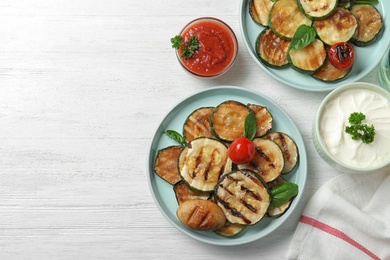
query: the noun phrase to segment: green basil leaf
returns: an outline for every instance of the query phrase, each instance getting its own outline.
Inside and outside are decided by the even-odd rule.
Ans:
[[[179,133],[173,130],[167,130],[166,129],[165,134],[168,136],[172,139],[179,143],[180,145],[185,146],[186,144],[186,142],[183,136]]]
[[[290,50],[296,50],[301,49],[312,43],[316,36],[316,34],[315,29],[310,26],[305,25],[301,25],[297,30],[294,35],[290,44]]]
[[[256,117],[253,111],[250,111],[245,120],[244,125],[244,137],[245,137],[251,140],[255,137],[256,131]]]
[[[285,182],[271,189],[271,206],[278,207],[282,205],[298,194],[298,185],[294,183],[290,182]]]

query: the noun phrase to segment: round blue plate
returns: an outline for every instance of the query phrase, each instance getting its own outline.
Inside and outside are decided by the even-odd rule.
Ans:
[[[255,43],[259,34],[265,27],[257,24],[253,21],[249,13],[249,4],[250,0],[241,0],[240,9],[240,27],[244,42],[251,56],[258,65],[267,73],[274,78],[283,83],[295,88],[310,91],[330,91],[346,83],[357,81],[366,75],[376,67],[385,53],[390,44],[390,19],[386,16],[390,15],[390,0],[382,0],[375,6],[382,15],[384,23],[384,31],[382,36],[379,41],[369,46],[363,47],[358,47],[354,46],[355,52],[355,63],[350,73],[344,79],[332,83],[328,83],[317,80],[310,76],[302,74],[290,68],[285,68],[280,70],[267,67],[262,64],[257,57],[255,49]]]
[[[190,237],[209,244],[228,246],[248,243],[266,236],[272,232],[288,219],[290,215],[301,199],[306,182],[307,174],[307,155],[302,137],[295,124],[282,108],[266,97],[258,93],[240,87],[222,86],[205,90],[192,95],[177,104],[163,119],[159,125],[151,142],[147,160],[147,179],[153,197],[158,207],[162,213],[172,225]],[[154,173],[154,164],[158,150],[177,143],[163,133],[167,130],[174,130],[181,133],[184,122],[189,114],[200,107],[215,106],[226,100],[235,100],[245,104],[250,103],[261,105],[268,108],[273,117],[273,127],[272,131],[279,131],[284,132],[291,136],[295,141],[298,147],[299,153],[299,162],[293,171],[283,176],[286,180],[296,183],[299,187],[300,192],[294,200],[288,211],[280,217],[273,219],[265,217],[258,223],[252,226],[247,227],[242,233],[235,237],[231,238],[222,237],[213,232],[205,231],[197,231],[186,228],[178,219],[176,215],[176,210],[178,206],[172,185],[166,182]]]

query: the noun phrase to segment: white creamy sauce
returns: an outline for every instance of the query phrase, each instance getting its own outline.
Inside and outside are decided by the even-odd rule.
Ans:
[[[335,98],[329,101],[320,120],[320,134],[329,152],[339,161],[344,164],[359,167],[370,167],[375,165],[382,164],[385,160],[390,161],[390,102],[375,92],[365,89],[346,90],[342,92]],[[374,125],[376,134],[373,143],[366,144],[359,140],[352,140],[351,135],[345,133],[346,126],[350,125],[348,121],[349,115],[354,112],[361,112],[366,115],[366,119],[362,122],[363,124]]]

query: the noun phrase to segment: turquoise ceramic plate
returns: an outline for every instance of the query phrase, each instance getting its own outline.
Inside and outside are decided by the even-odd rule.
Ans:
[[[390,43],[390,18],[388,17],[390,14],[390,0],[380,0],[380,3],[375,6],[382,15],[384,22],[384,31],[380,40],[372,45],[365,47],[354,47],[356,54],[356,60],[352,70],[348,76],[342,80],[331,83],[326,83],[315,79],[310,76],[302,74],[290,68],[286,68],[281,70],[274,69],[264,66],[257,58],[255,50],[255,42],[259,33],[266,27],[264,27],[255,23],[250,16],[249,11],[249,4],[250,0],[241,0],[240,7],[240,27],[244,42],[249,52],[249,53],[259,67],[260,66],[269,75],[283,83],[295,88],[310,91],[330,91],[343,84],[360,80],[361,78],[365,76],[377,66],[387,49]]]
[[[147,161],[147,178],[151,192],[158,207],[162,213],[172,225],[190,237],[206,243],[227,246],[248,243],[266,236],[272,232],[288,219],[300,200],[305,186],[307,175],[307,156],[303,140],[296,126],[286,112],[271,100],[260,94],[243,88],[225,86],[227,87],[215,87],[195,94],[190,96],[179,103],[165,116],[159,125],[153,138],[151,143]],[[300,154],[300,161],[293,171],[283,176],[289,181],[296,183],[299,186],[300,192],[293,202],[289,210],[282,216],[275,219],[271,219],[266,217],[254,226],[247,227],[241,234],[234,238],[228,238],[222,237],[212,232],[202,231],[196,231],[186,228],[178,219],[176,215],[176,210],[178,205],[171,185],[164,181],[154,173],[153,168],[156,155],[158,150],[177,143],[164,134],[165,130],[169,129],[181,132],[186,117],[193,111],[198,108],[206,106],[216,106],[225,100],[235,100],[244,103],[252,103],[266,106],[273,115],[274,126],[272,131],[281,131],[290,135],[296,141]]]

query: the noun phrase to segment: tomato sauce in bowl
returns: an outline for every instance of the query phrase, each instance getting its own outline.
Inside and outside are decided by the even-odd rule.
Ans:
[[[186,71],[195,76],[203,78],[214,78],[223,74],[231,68],[234,63],[238,50],[238,46],[237,39],[232,29],[225,23],[217,18],[206,17],[196,19],[187,24],[180,33],[183,38],[183,42],[189,41],[191,36],[196,36],[199,44],[199,49],[195,50],[193,55],[188,58],[182,58],[183,49],[181,48],[176,51],[177,57]]]

